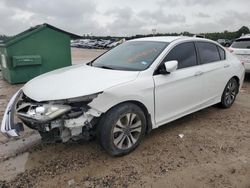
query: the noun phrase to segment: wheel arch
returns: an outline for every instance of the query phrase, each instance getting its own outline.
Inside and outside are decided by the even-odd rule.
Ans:
[[[146,106],[141,102],[136,100],[126,100],[128,101],[124,101],[117,104],[113,106],[105,112],[105,113],[115,107],[123,104],[130,103],[137,105],[139,107],[140,107],[144,114],[146,118],[146,133],[150,133],[152,129],[153,126],[152,121],[151,115],[148,110]]]
[[[239,93],[240,85],[240,78],[239,77],[235,75],[235,77],[234,75],[231,79],[233,78],[237,81],[238,85],[238,89],[237,93]]]

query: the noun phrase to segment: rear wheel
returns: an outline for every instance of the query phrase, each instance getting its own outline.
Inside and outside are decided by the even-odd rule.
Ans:
[[[236,79],[235,78],[231,78],[227,84],[222,95],[221,101],[221,105],[223,108],[227,108],[231,107],[235,100],[238,93],[239,87],[239,85]]]
[[[100,122],[98,126],[98,137],[101,145],[110,155],[115,156],[119,156],[127,154],[134,150],[138,146],[142,139],[145,134],[146,126],[146,119],[144,113],[141,108],[134,104],[130,103],[124,103],[113,108],[104,115]]]

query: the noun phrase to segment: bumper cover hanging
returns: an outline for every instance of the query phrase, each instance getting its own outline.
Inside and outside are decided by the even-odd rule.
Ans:
[[[15,107],[18,100],[22,93],[22,90],[20,89],[13,95],[9,102],[5,111],[1,125],[1,132],[8,137],[16,137],[20,136],[19,133],[22,129],[23,131],[23,125],[19,123],[15,124],[14,121],[14,117]]]

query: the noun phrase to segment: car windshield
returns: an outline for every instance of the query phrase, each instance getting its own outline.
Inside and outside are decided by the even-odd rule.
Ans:
[[[141,41],[129,41],[131,42],[126,42],[114,48],[93,61],[91,65],[97,67],[118,70],[124,70],[139,71],[147,69],[159,55],[166,47],[169,43],[163,42]]]
[[[239,39],[234,42],[233,41],[232,47],[234,48],[249,49],[250,49],[250,38],[245,38],[247,39]]]

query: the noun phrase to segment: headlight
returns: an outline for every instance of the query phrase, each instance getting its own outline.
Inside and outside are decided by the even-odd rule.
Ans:
[[[74,107],[73,103],[84,102],[82,103],[86,104],[90,102],[95,98],[102,92],[98,92],[93,94],[80,97],[77,97],[68,99],[53,101],[49,101],[51,102],[50,104],[46,103],[35,103],[27,101],[23,101],[18,105],[17,106],[16,111],[19,118],[23,120],[29,120],[31,119],[42,123],[44,122],[48,122],[70,111]]]
[[[38,105],[40,106],[35,105],[31,105],[26,113],[21,112],[17,112],[18,116],[22,119],[22,117],[36,120],[42,122],[46,122],[51,120],[71,110],[71,107],[66,105],[63,105],[45,104],[43,105]]]
[[[89,102],[96,98],[99,94],[103,93],[104,92],[100,92],[96,93],[89,95],[78,97],[67,99],[67,102],[71,102],[69,103],[74,102]]]

